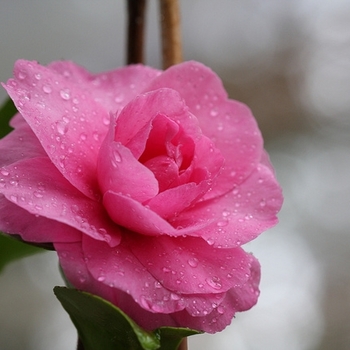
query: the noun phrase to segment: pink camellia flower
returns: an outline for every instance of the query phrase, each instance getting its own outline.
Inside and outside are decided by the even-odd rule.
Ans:
[[[245,105],[229,99],[218,77],[208,68],[197,62],[186,62],[172,67],[163,72],[146,66],[134,65],[94,76],[72,62],[55,62],[45,67],[33,62],[20,60],[15,64],[14,75],[4,86],[20,112],[11,121],[14,131],[0,141],[0,230],[6,233],[20,235],[25,242],[52,243],[59,255],[60,263],[67,278],[76,288],[100,295],[114,303],[146,329],[154,329],[160,326],[182,326],[214,333],[226,327],[236,312],[249,309],[256,303],[259,292],[260,267],[256,259],[242,249],[241,245],[253,239],[264,230],[276,224],[276,215],[282,204],[281,191],[264,150],[262,138],[251,112]]]

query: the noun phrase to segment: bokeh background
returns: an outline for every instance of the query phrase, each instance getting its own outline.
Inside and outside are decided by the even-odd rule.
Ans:
[[[262,235],[246,247],[258,257],[262,265],[261,296],[258,305],[248,312],[237,315],[231,326],[220,334],[195,336],[189,340],[191,350],[345,350],[350,348],[350,138],[350,2],[345,0],[181,0],[184,59],[195,59],[208,65],[221,76],[231,97],[247,103],[257,118],[278,177],[284,189],[285,201],[278,226]],[[11,76],[14,61],[19,58],[36,60],[43,64],[59,59],[70,59],[96,72],[112,69],[125,63],[125,0],[0,0],[0,80],[5,81]],[[58,272],[56,255],[52,252],[37,255],[8,265],[0,278],[0,350],[74,350],[76,338],[75,329],[52,292],[53,285],[64,285]],[[150,0],[148,8],[147,39],[147,64],[160,68],[158,1]],[[3,89],[0,93],[1,101],[6,95]]]

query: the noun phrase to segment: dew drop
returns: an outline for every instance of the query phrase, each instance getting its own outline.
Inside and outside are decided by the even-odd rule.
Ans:
[[[198,259],[196,258],[192,258],[188,260],[189,267],[190,266],[194,268],[198,266]]]
[[[176,301],[181,299],[181,298],[178,294],[172,293],[170,295],[171,300],[172,300]]]
[[[36,198],[42,198],[43,196],[43,194],[37,191],[36,191],[33,193]]]
[[[68,127],[67,123],[66,123],[63,121],[59,121],[56,123],[56,127],[57,131],[60,135],[64,135],[68,131]]]
[[[80,139],[83,141],[85,141],[87,138],[87,134],[85,133],[81,133],[80,135]]]
[[[113,150],[113,154],[114,160],[118,163],[120,163],[122,160],[120,153],[116,150]]]
[[[107,126],[110,124],[110,118],[106,116],[104,117],[103,118],[103,123],[106,127]]]
[[[52,91],[51,87],[47,85],[44,85],[42,89],[43,89],[44,93],[50,94]]]
[[[18,199],[17,196],[13,195],[10,195],[10,200],[16,203],[17,203]]]
[[[7,170],[3,169],[0,170],[0,171],[3,176],[8,176],[9,174],[9,172]]]
[[[105,276],[99,276],[97,280],[100,282],[106,281],[105,280]]]
[[[19,71],[18,76],[18,77],[20,80],[24,80],[27,76],[26,72],[22,71]]]
[[[262,207],[265,207],[266,205],[266,201],[263,199],[262,199],[259,204],[261,208]]]
[[[215,241],[214,240],[213,238],[209,238],[208,237],[207,242],[209,245],[213,245]]]
[[[222,288],[222,284],[220,278],[215,276],[214,276],[210,278],[207,278],[206,280],[207,284],[214,289],[218,290]]]
[[[217,226],[219,227],[223,227],[228,225],[228,220],[225,220],[217,222]]]
[[[162,288],[162,286],[160,282],[159,281],[155,281],[154,283],[154,287],[158,289],[161,288]]]
[[[61,91],[60,89],[60,94],[61,98],[65,100],[69,100],[71,96],[70,95],[70,90],[68,89],[62,89]]]
[[[42,74],[38,73],[36,75],[35,73],[35,77],[37,80],[41,80],[41,75]]]
[[[218,115],[218,111],[216,109],[212,109],[210,112],[210,114],[212,117],[216,117]]]

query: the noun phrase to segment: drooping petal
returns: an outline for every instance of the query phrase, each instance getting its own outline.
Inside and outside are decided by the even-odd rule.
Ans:
[[[185,237],[180,237],[174,238],[165,236],[157,237],[147,237],[140,235],[134,237],[130,245],[131,250],[143,265],[147,267],[148,271],[166,288],[173,291],[177,291],[182,294],[210,294],[223,293],[235,286],[245,285],[249,273],[249,264],[250,260],[246,253],[241,248],[225,249],[217,249],[212,247],[203,240],[199,238]]]
[[[146,91],[167,87],[178,91],[188,107],[191,113],[197,117],[203,133],[213,141],[226,160],[225,167],[216,181],[212,191],[208,194],[207,198],[212,198],[229,190],[236,184],[241,183],[252,171],[257,165],[261,157],[262,147],[262,138],[256,122],[247,106],[237,101],[228,100],[226,92],[219,77],[207,67],[197,62],[185,62],[169,68],[158,77],[147,87]]]
[[[199,203],[194,207],[181,213],[172,224],[187,227],[196,224],[198,220],[210,223],[196,234],[205,239],[210,243],[218,247],[232,247],[239,246],[250,241],[265,230],[275,225],[278,220],[276,215],[280,208],[283,200],[280,187],[270,169],[264,165],[260,165],[244,182],[225,195],[213,200],[210,200]]]
[[[102,242],[98,242],[84,235],[83,240],[83,250],[87,267],[89,271],[96,280],[104,284],[121,290],[131,295],[138,304],[143,308],[151,312],[170,313],[184,309],[184,302],[180,295],[175,291],[170,291],[162,286],[162,284],[149,273],[147,266],[142,265],[136,256],[133,254],[128,245],[128,239],[123,240],[117,247],[111,248],[109,245]]]
[[[101,144],[108,130],[109,116],[108,111],[94,100],[80,85],[68,79],[49,68],[41,66],[35,62],[29,62],[21,60],[16,62],[14,73],[16,78],[9,80],[5,87],[16,106],[36,135],[49,157],[63,175],[78,189],[91,198],[98,196],[96,172],[97,155]]]
[[[7,234],[19,235],[25,242],[41,243],[64,242],[75,242],[81,240],[81,232],[72,227],[58,221],[35,215],[6,199],[6,197],[0,194],[0,209],[1,213],[0,226],[0,231]],[[22,196],[16,200],[22,201]]]
[[[83,232],[97,240],[102,240],[106,241],[113,246],[119,243],[121,236],[119,228],[110,220],[101,203],[92,200],[73,187],[58,171],[48,158],[36,158],[34,159],[26,160],[1,168],[3,183],[1,193],[10,201],[32,214],[45,217],[63,223]]]

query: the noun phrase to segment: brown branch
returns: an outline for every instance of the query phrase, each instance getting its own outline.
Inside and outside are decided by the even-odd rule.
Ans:
[[[180,12],[178,0],[159,0],[160,2],[161,19],[162,37],[162,48],[163,66],[163,70],[175,64],[182,62],[182,45],[181,41],[180,18]]]
[[[142,63],[144,62],[144,54],[143,50],[144,44],[144,36],[145,16],[146,0],[127,0],[128,18],[128,26],[127,49],[127,64]]]

